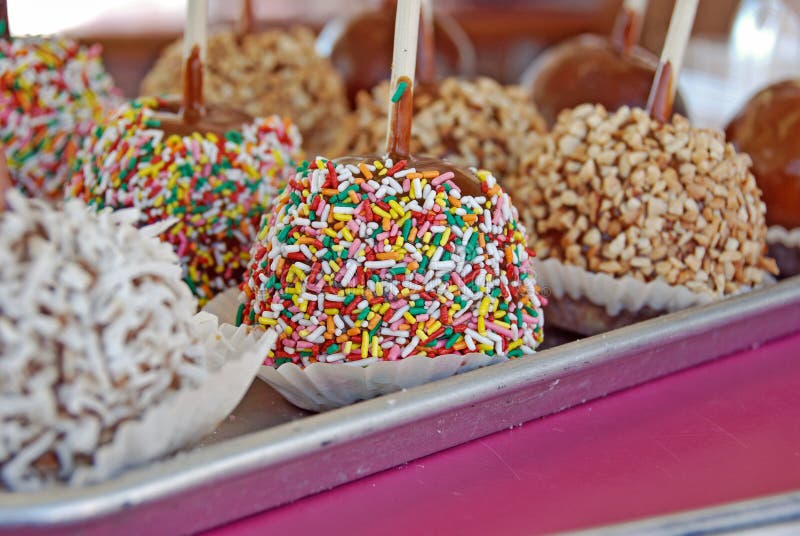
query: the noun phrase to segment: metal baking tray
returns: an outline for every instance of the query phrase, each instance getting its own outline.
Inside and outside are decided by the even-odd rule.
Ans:
[[[160,462],[127,472],[117,478],[96,486],[72,489],[59,488],[33,494],[0,493],[0,534],[79,533],[83,534],[122,533],[176,534],[211,528],[442,450],[698,364],[762,344],[800,330],[800,277],[793,277],[771,287],[709,305],[674,313],[607,333],[559,345],[539,352],[536,356],[514,360],[314,416],[291,406],[265,384],[256,381],[233,415],[199,446]]]
[[[666,515],[567,533],[573,536],[634,536],[644,534],[651,536],[713,535],[778,534],[800,534],[800,491],[790,492]]]

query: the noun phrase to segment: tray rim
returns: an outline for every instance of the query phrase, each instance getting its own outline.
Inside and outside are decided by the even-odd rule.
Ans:
[[[787,307],[800,317],[800,275],[770,287],[710,304],[688,309],[539,352],[536,358],[514,360],[320,414],[313,415],[190,451],[132,470],[102,484],[81,488],[60,487],[37,493],[0,492],[0,533],[21,528],[61,529],[92,523],[132,509],[168,500],[191,490],[200,490],[253,473],[264,472],[313,454],[324,448],[339,447],[401,429],[421,421],[487,403],[500,397],[510,397],[532,386],[543,386],[544,395],[555,389],[561,379],[620,362],[629,363],[639,354],[656,351],[659,345],[677,343],[730,324],[756,318],[758,314]],[[672,368],[666,365],[647,378],[580,400],[576,400],[525,420],[530,420],[722,356],[718,355]],[[796,332],[800,324],[789,324],[774,323],[772,332],[758,332],[766,340],[750,341],[750,347]],[[393,463],[332,485],[337,485],[398,464]],[[303,496],[299,495],[253,511],[261,511]],[[748,344],[740,344],[724,355],[747,348]],[[466,442],[460,440],[447,446]]]

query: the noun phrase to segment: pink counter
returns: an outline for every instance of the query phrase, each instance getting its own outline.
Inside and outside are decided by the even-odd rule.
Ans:
[[[216,536],[238,536],[261,534],[362,534],[378,532],[383,535],[500,534],[532,534],[607,524],[800,488],[800,332],[792,337],[659,380],[519,427],[478,440],[230,525],[212,532]]]

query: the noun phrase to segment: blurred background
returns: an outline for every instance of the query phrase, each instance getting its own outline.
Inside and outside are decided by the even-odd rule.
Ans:
[[[800,0],[701,0],[693,34],[680,84],[687,98],[690,113],[698,126],[722,126],[748,96],[771,81],[794,76],[800,63]],[[185,0],[9,0],[9,13],[14,34],[62,32],[86,42],[102,43],[107,67],[128,96],[136,96],[139,83],[164,46],[181,34]],[[515,83],[527,66],[548,46],[580,33],[608,34],[622,0],[435,0],[436,9],[450,14],[465,32],[477,50],[477,72],[505,83]],[[367,8],[383,5],[387,0],[252,0],[258,28],[305,24],[318,31],[333,19]],[[650,0],[641,40],[644,47],[658,53],[662,45],[674,0]],[[212,26],[221,27],[233,24],[239,16],[240,2],[233,0],[209,0]]]

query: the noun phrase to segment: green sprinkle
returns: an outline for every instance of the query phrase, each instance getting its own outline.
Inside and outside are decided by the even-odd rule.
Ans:
[[[404,81],[400,81],[397,86],[396,90],[391,99],[392,103],[397,103],[405,92],[408,87],[408,83]]]
[[[243,140],[243,138],[242,134],[237,131],[233,130],[232,130],[225,133],[225,138],[232,142],[237,144],[241,144]]]
[[[240,326],[242,323],[245,305],[244,303],[243,303],[238,306],[235,322],[235,326]]]

